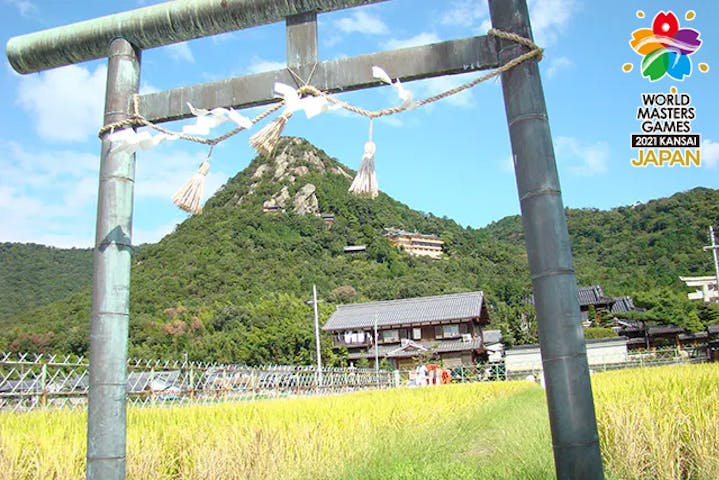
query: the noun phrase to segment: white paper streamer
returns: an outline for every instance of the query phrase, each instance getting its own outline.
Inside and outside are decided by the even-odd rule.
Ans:
[[[301,99],[295,88],[277,81],[274,85],[276,96],[284,99],[287,111],[294,113],[300,110],[304,111],[308,119],[320,114],[329,110],[328,103],[324,97],[311,95]]]
[[[169,135],[164,133],[160,133],[154,136],[148,131],[144,130],[137,132],[131,127],[111,133],[108,138],[111,142],[110,153],[119,153],[123,152],[130,153],[134,153],[139,149],[146,150],[153,147],[166,140],[175,140],[179,137],[175,135]]]
[[[403,103],[402,105],[406,107],[412,108],[414,107],[413,96],[412,92],[404,87],[398,78],[394,83],[384,69],[378,66],[372,66],[372,77],[381,81],[394,87]]]

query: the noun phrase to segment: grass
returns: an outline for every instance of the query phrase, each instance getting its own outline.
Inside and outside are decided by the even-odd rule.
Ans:
[[[269,400],[247,403],[174,408],[128,409],[128,479],[348,479],[456,479],[483,478],[554,479],[551,445],[543,389],[526,382],[455,385],[351,394],[320,398]],[[714,364],[611,372],[595,375],[593,381],[605,464],[609,479],[719,479],[719,397],[719,367]],[[0,413],[0,479],[84,479],[85,415],[79,412],[40,411],[22,414]]]

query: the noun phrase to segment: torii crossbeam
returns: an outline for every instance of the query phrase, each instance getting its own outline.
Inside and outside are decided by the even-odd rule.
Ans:
[[[10,39],[6,49],[11,65],[22,74],[108,56],[108,71],[104,125],[130,118],[132,97],[138,93],[141,50],[282,20],[287,25],[287,66],[304,78],[313,70],[313,85],[327,92],[340,92],[381,85],[369,75],[371,65],[392,65],[391,76],[405,81],[498,67],[526,52],[526,47],[512,42],[483,36],[324,62],[318,61],[316,13],[381,2],[386,0],[179,0]],[[591,480],[604,478],[585,346],[581,324],[572,256],[542,86],[536,61],[531,59],[502,74],[502,84],[537,312],[557,478]],[[132,216],[135,154],[112,152],[106,134],[102,141],[90,347],[90,380],[88,404],[87,480],[118,480],[125,477],[127,343],[128,335]],[[230,107],[241,108],[272,103],[272,82],[294,83],[288,69],[268,72],[140,96],[140,111],[148,121],[159,122],[188,117],[187,101],[201,108]],[[493,28],[532,38],[526,0],[488,0]]]

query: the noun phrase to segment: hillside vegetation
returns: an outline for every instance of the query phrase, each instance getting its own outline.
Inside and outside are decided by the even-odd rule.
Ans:
[[[287,137],[270,158],[258,157],[207,201],[203,214],[188,219],[157,244],[145,246],[134,255],[131,292],[131,356],[179,358],[186,351],[191,359],[251,363],[311,363],[313,354],[312,309],[306,304],[315,283],[322,299],[321,321],[326,320],[336,304],[370,300],[400,298],[484,289],[495,325],[502,328],[509,343],[535,341],[536,329],[523,329],[516,321],[518,314],[532,309],[523,302],[531,291],[520,217],[508,217],[483,229],[463,228],[452,220],[416,211],[384,194],[373,200],[347,194],[353,172],[304,140]],[[719,224],[719,191],[701,188],[641,205],[608,211],[568,210],[579,284],[601,284],[608,295],[635,295],[650,308],[668,296],[682,308],[695,308],[684,300],[685,290],[677,275],[711,273],[710,257],[702,251],[709,223]],[[39,309],[22,308],[16,316],[0,316],[0,350],[87,352],[90,302],[89,283],[76,282],[85,289],[61,293]],[[446,241],[446,257],[441,261],[412,257],[391,247],[381,233],[386,226],[439,235]],[[366,245],[366,253],[347,255],[342,251],[346,245]],[[324,356],[333,363],[341,360],[332,356],[328,337],[324,339]],[[335,221],[331,226],[314,213],[334,213]],[[15,267],[31,280],[33,269]],[[697,316],[693,329],[710,320]],[[263,213],[263,205],[278,211]]]
[[[91,249],[61,249],[34,244],[0,243],[0,320],[10,318],[33,307],[43,306],[65,298],[72,293],[86,288],[90,285],[92,277],[92,260],[93,254]]]

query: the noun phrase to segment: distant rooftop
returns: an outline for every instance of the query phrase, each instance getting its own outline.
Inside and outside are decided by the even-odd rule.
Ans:
[[[631,296],[625,296],[623,297],[614,297],[615,302],[611,308],[611,313],[624,313],[637,310],[633,303]]]
[[[389,228],[385,228],[384,236],[407,236],[431,239],[441,240],[439,236],[432,234],[424,234],[416,232],[412,232],[405,230],[391,227]]]
[[[623,297],[606,297],[600,285],[592,285],[592,286],[578,287],[578,299],[580,307],[586,307],[591,305],[606,306],[611,306],[611,313],[622,313],[636,309],[632,301],[631,297],[627,296]],[[530,295],[529,304],[534,304],[534,296]]]
[[[376,317],[378,327],[435,323],[479,317],[483,315],[483,291],[435,296],[372,302],[356,304],[339,305],[324,326],[323,330],[346,330],[372,328]]]

